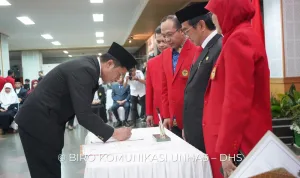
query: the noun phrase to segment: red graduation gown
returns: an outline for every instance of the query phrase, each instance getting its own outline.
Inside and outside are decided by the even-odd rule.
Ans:
[[[154,124],[158,126],[159,122],[158,114],[155,108],[159,108],[161,112],[161,104],[162,106],[161,97],[161,88],[162,84],[161,77],[161,69],[162,57],[163,56],[159,55],[149,60],[147,64],[146,84],[146,113],[147,115],[151,115],[153,116]]]
[[[172,120],[175,116],[177,124],[180,129],[183,129],[183,122],[182,120],[183,114],[184,92],[189,74],[191,65],[196,53],[198,55],[196,46],[188,39],[187,39],[180,53],[175,73],[173,75],[172,60],[172,48],[167,48],[162,54],[162,114],[163,118],[169,118]]]
[[[212,71],[209,84],[205,96],[204,103],[203,128],[206,151],[210,158],[217,158],[211,161],[212,169],[214,178],[223,177],[220,173],[221,162],[219,160],[219,155],[224,154],[232,156],[240,151],[247,155],[268,130],[272,130],[272,125],[270,103],[270,87],[269,83],[270,77],[270,73],[265,48],[259,36],[253,32],[250,21],[254,14],[254,10],[250,1],[231,0],[226,2],[218,0],[211,0],[207,6],[208,10],[217,15],[220,24],[224,35],[222,51],[216,64]],[[233,9],[242,9],[240,12]]]

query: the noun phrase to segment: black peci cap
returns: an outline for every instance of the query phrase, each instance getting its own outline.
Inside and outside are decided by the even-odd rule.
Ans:
[[[22,83],[20,78],[16,78],[15,81],[15,82],[19,82]]]
[[[180,23],[182,23],[188,20],[190,20],[196,17],[200,16],[205,15],[209,12],[205,7],[207,4],[207,2],[203,2],[205,3],[196,3],[188,6],[176,12],[175,14]]]
[[[133,56],[124,48],[120,45],[114,42],[113,43],[108,51],[108,53],[119,61],[123,67],[127,68],[127,70],[131,70],[130,69],[135,67],[137,63],[137,62]]]

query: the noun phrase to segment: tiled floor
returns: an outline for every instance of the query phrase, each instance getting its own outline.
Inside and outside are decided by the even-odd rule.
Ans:
[[[9,134],[2,136],[0,134],[0,178],[30,178],[26,161],[20,140],[19,135],[17,134]],[[62,163],[61,169],[62,171],[62,178],[82,178],[84,175],[84,171],[85,165],[84,160],[80,161],[76,160],[77,161],[72,161],[70,157],[79,155],[80,145],[84,144],[84,140],[87,133],[87,130],[80,126],[71,131],[67,130],[65,132],[65,142],[63,151],[63,155],[69,156],[69,159],[65,159]],[[296,148],[291,149],[298,155],[300,155],[300,149]],[[145,127],[144,124],[139,123],[137,127]]]
[[[0,178],[30,178],[30,176],[28,168],[24,154],[21,142],[18,133],[14,134],[0,135]],[[64,148],[62,154],[66,157],[65,161],[62,161],[61,169],[62,171],[62,178],[84,178],[84,172],[85,164],[84,160],[77,161],[81,159],[76,159],[76,162],[74,156],[79,156],[80,150],[80,145],[84,143],[85,137],[87,134],[87,130],[79,125],[77,128],[71,131],[66,129],[65,133]],[[138,123],[137,127],[145,127],[146,124]]]
[[[18,134],[8,134],[0,137],[0,178],[30,178],[30,176],[28,168],[22,147],[20,139]],[[79,127],[72,131],[66,130],[65,133],[65,143],[63,151],[63,154],[66,155],[72,154],[77,155],[79,154],[80,145],[84,144],[84,140],[87,132],[83,127]],[[62,162],[62,178],[82,178],[84,173],[85,163],[82,161],[73,162],[66,158],[66,161]]]

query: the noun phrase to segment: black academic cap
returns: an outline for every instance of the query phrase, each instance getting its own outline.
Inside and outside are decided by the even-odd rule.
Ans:
[[[21,79],[20,78],[16,78],[15,81],[16,82],[21,82]]]
[[[188,6],[176,12],[175,14],[180,23],[182,23],[188,20],[190,20],[196,17],[204,15],[208,13],[209,12],[205,7],[207,4],[207,2],[202,2],[204,3],[196,3]]]
[[[129,70],[129,69],[134,68],[137,63],[137,61],[135,59],[128,51],[118,44],[114,42],[113,43],[110,48],[108,52],[111,55],[119,61],[120,61],[121,65]]]

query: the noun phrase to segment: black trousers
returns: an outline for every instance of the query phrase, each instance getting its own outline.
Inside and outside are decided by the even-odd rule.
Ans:
[[[74,123],[75,115],[74,118],[69,121],[68,124],[68,125],[73,127]]]
[[[124,107],[125,111],[125,121],[129,120],[128,119],[130,108],[130,104],[129,102],[125,102],[124,105],[120,105],[116,102],[114,102],[112,107],[111,108],[112,112],[113,112],[116,119],[116,120],[120,122],[120,120],[118,112],[118,108],[120,107]]]
[[[102,118],[102,119],[106,124],[107,122],[107,118],[106,109],[106,105],[98,104],[97,105],[93,105],[91,106],[92,108],[93,113],[94,113]]]
[[[60,178],[61,176],[61,164],[58,158],[58,157],[61,153],[61,150],[55,150],[46,145],[33,137],[21,128],[19,128],[19,133],[23,147],[25,155],[31,176],[31,178]]]
[[[171,128],[171,132],[178,136],[178,137],[182,138],[182,130],[176,126],[174,126]]]
[[[10,128],[9,127],[13,121],[14,119],[14,115],[17,113],[13,110],[9,110],[5,112],[0,112],[0,128],[1,128],[5,131],[6,131]]]
[[[135,120],[139,118],[139,117],[137,109],[137,104],[139,103],[141,106],[141,112],[140,116],[144,116],[145,114],[145,94],[144,96],[139,98],[136,96],[131,96],[131,105],[132,103],[131,112],[131,120],[135,122],[137,121]]]

